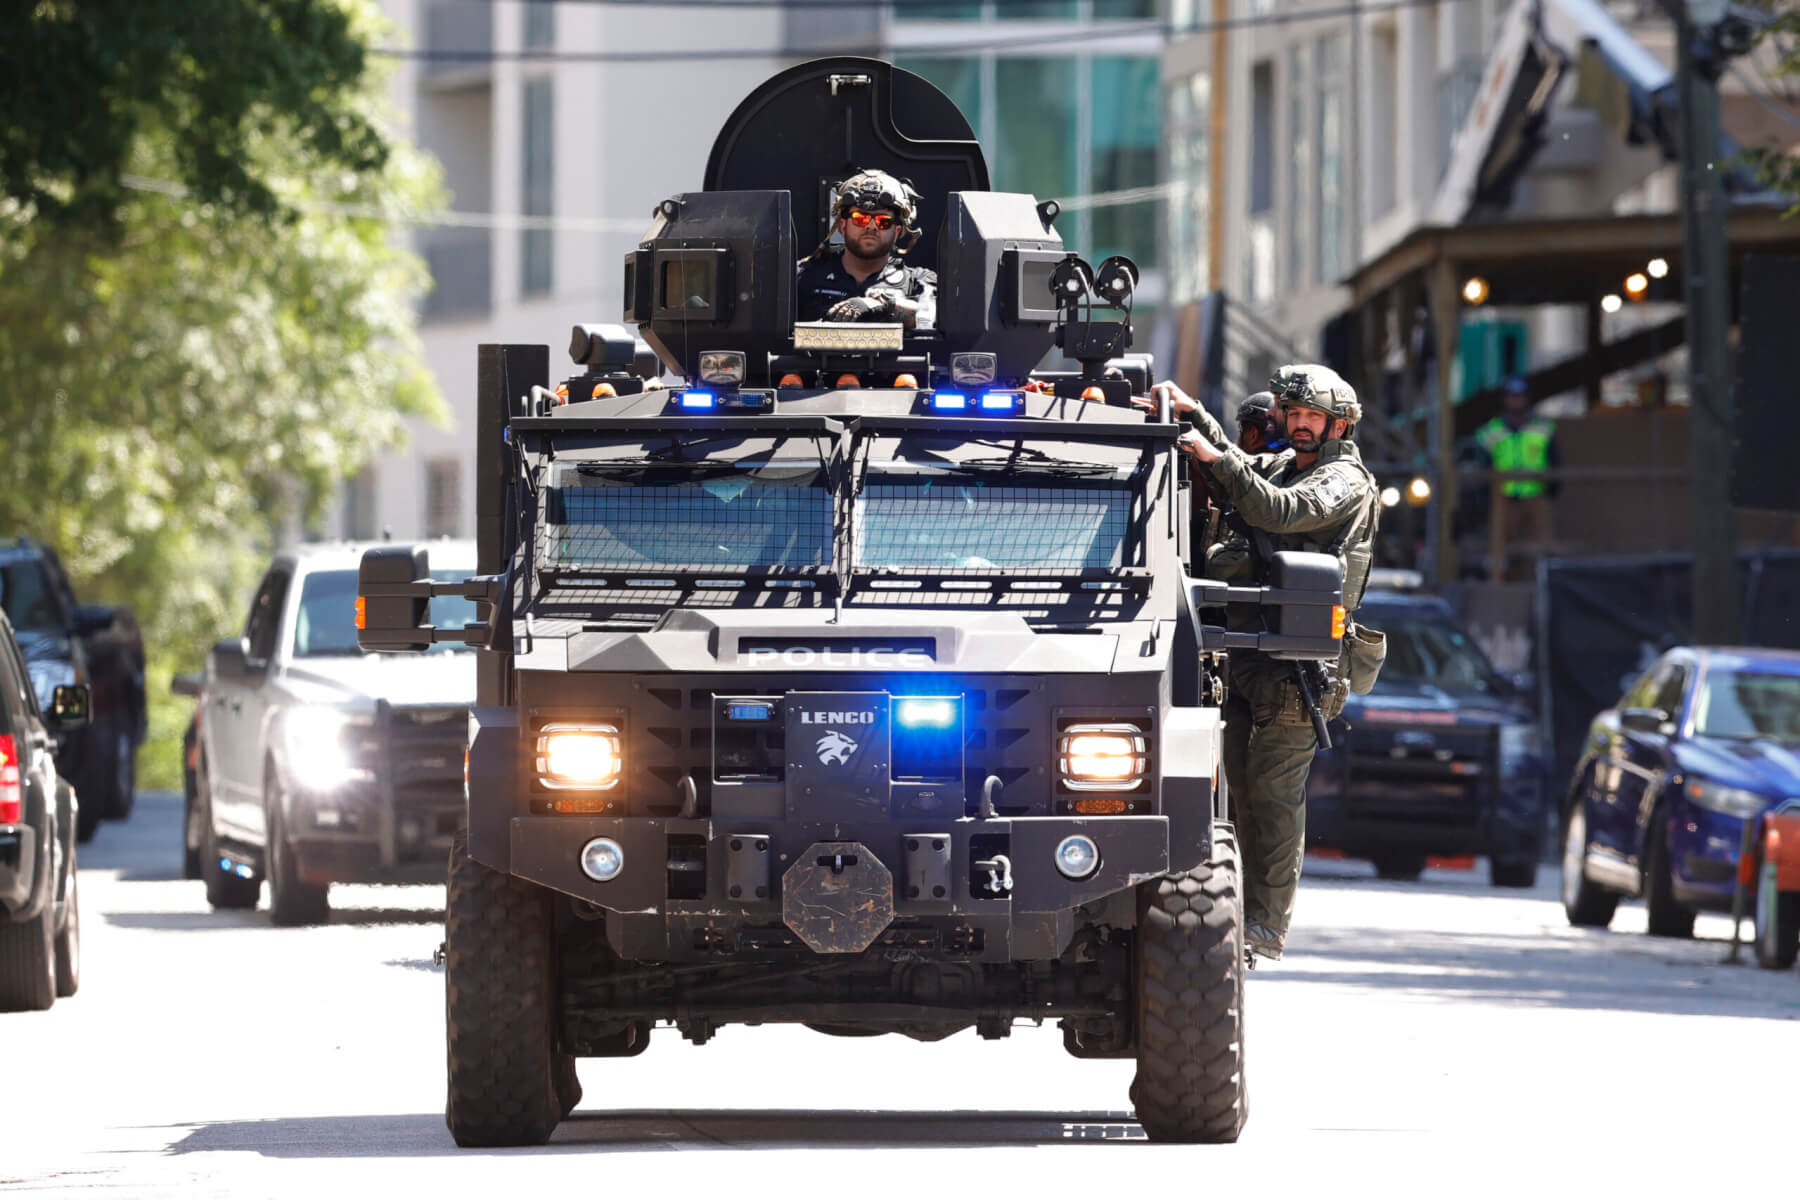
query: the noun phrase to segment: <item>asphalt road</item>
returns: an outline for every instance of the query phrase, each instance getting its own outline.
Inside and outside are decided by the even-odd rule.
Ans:
[[[153,793],[81,851],[85,957],[81,992],[47,1013],[0,1015],[0,1191],[9,1196],[101,1191],[134,1197],[503,1195],[803,1196],[1212,1194],[1253,1189],[1268,1195],[1591,1195],[1619,1189],[1654,1197],[1701,1186],[1795,1195],[1793,1071],[1800,1066],[1800,973],[1722,966],[1729,922],[1704,916],[1691,943],[1648,939],[1640,905],[1624,905],[1610,933],[1570,930],[1556,900],[1554,867],[1534,893],[1496,892],[1481,873],[1431,871],[1419,885],[1378,884],[1360,864],[1310,861],[1288,959],[1252,973],[1248,1006],[1252,1120],[1235,1147],[1150,1147],[1128,1113],[1129,1064],[1068,1059],[1052,1026],[985,1043],[968,1032],[930,1046],[892,1037],[843,1041],[801,1029],[729,1027],[703,1048],[663,1030],[641,1058],[582,1063],[583,1104],[545,1149],[495,1152],[457,1151],[443,1126],[442,976],[430,960],[441,938],[441,888],[336,888],[329,928],[276,931],[262,914],[212,914],[197,883],[178,879],[179,797]]]

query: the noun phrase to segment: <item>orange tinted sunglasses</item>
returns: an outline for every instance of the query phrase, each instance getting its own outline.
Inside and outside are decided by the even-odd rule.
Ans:
[[[877,230],[885,230],[895,225],[895,217],[888,214],[870,214],[857,209],[852,209],[849,213],[849,221],[858,228],[865,228],[873,224]]]

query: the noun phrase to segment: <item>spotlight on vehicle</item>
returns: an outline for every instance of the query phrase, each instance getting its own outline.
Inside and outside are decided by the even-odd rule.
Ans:
[[[1383,488],[1380,493],[1380,503],[1385,508],[1392,508],[1398,505],[1401,499],[1401,493],[1398,487],[1390,485]]]
[[[997,371],[997,355],[985,352],[954,353],[951,358],[951,375],[954,382],[961,387],[980,387],[992,383]]]
[[[1407,499],[1414,505],[1422,505],[1429,501],[1432,494],[1432,488],[1430,482],[1422,476],[1413,478],[1407,486]]]
[[[1068,878],[1078,880],[1092,875],[1099,865],[1099,852],[1096,844],[1091,838],[1079,834],[1066,837],[1058,844],[1055,853],[1055,864],[1059,872]]]
[[[1609,314],[1617,313],[1622,307],[1622,301],[1619,295],[1609,293],[1602,297],[1600,304],[1602,311]]]
[[[1651,259],[1647,265],[1647,272],[1651,278],[1660,279],[1667,277],[1670,269],[1666,259],[1659,257]]]
[[[580,865],[584,874],[598,882],[607,882],[617,877],[622,871],[625,858],[621,844],[609,838],[597,837],[587,842],[581,852]]]
[[[1649,287],[1649,279],[1644,273],[1638,272],[1630,275],[1625,279],[1623,284],[1626,295],[1634,302],[1643,300]]]
[[[1490,291],[1489,285],[1485,278],[1478,276],[1472,276],[1464,282],[1462,289],[1462,295],[1466,302],[1473,306],[1479,306],[1485,303],[1489,297]]]
[[[742,383],[745,377],[747,360],[745,353],[734,351],[702,351],[699,357],[698,374],[704,383],[721,387],[734,387]]]
[[[1123,307],[1129,304],[1138,282],[1139,274],[1136,264],[1130,258],[1115,254],[1101,263],[1095,275],[1094,286],[1096,294],[1101,301],[1114,307]]]

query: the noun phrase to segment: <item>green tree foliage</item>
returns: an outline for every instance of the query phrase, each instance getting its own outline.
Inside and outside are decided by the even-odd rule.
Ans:
[[[150,646],[156,725],[180,724],[165,695],[170,671],[196,668],[209,640],[237,628],[255,572],[283,522],[307,515],[339,480],[398,439],[405,416],[441,412],[415,336],[415,302],[426,282],[420,262],[395,244],[396,229],[440,201],[434,166],[391,134],[361,48],[380,34],[372,0],[49,0],[0,19],[7,61],[29,69],[0,83],[10,116],[0,140],[0,407],[4,411],[0,532],[30,532],[57,546],[85,598],[133,606]]]
[[[1761,95],[1771,111],[1784,112],[1793,131],[1778,142],[1745,148],[1744,156],[1764,182],[1796,199],[1796,211],[1800,211],[1800,156],[1794,149],[1800,146],[1800,0],[1752,0],[1748,6],[1765,12],[1773,20],[1760,31],[1756,51],[1735,63],[1733,70],[1741,85]]]

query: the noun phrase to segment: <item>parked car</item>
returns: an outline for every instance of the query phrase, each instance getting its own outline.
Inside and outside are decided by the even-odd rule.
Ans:
[[[56,738],[76,730],[88,719],[89,693],[85,685],[73,683],[55,685],[48,705],[40,711],[27,663],[9,620],[0,613],[0,1011],[42,1010],[77,992],[80,968],[79,906],[76,867],[77,798],[54,766]]]
[[[1755,946],[1758,963],[1769,970],[1791,968],[1800,956],[1800,796],[1788,798],[1765,814],[1760,835],[1756,842]]]
[[[1532,887],[1547,825],[1546,775],[1537,726],[1520,682],[1498,672],[1443,598],[1413,590],[1403,577],[1376,574],[1355,620],[1387,634],[1387,657],[1375,688],[1366,696],[1351,696],[1333,731],[1333,748],[1319,751],[1308,781],[1307,845],[1370,859],[1383,879],[1417,879],[1430,857],[1486,855],[1495,886]]]
[[[40,708],[47,710],[54,687],[82,682],[90,689],[92,719],[85,729],[65,738],[56,760],[59,773],[74,784],[84,800],[78,837],[83,842],[92,837],[102,818],[125,819],[134,802],[136,754],[148,730],[144,682],[145,655],[141,635],[129,610],[79,603],[58,558],[49,547],[27,538],[0,539],[0,605],[9,617],[29,669]]]
[[[1668,650],[1628,689],[1618,705],[1595,716],[1572,778],[1565,811],[1562,895],[1569,922],[1579,926],[1607,926],[1621,896],[1643,897],[1651,935],[1691,937],[1697,910],[1730,910],[1746,822],[1761,822],[1767,812],[1800,793],[1800,652],[1736,648],[1679,647]]]
[[[242,636],[221,640],[209,653],[197,714],[195,771],[186,850],[197,858],[209,902],[217,909],[254,909],[267,878],[271,919],[280,926],[327,921],[331,883],[392,883],[444,881],[449,844],[464,815],[463,774],[468,712],[475,694],[475,656],[468,647],[444,642],[425,655],[382,655],[358,650],[356,620],[357,574],[362,545],[311,546],[276,557],[256,592]],[[464,579],[474,571],[474,543],[448,541],[432,545],[433,563],[446,579]],[[445,596],[431,601],[431,620],[440,628],[459,628],[477,620],[474,602]]]

